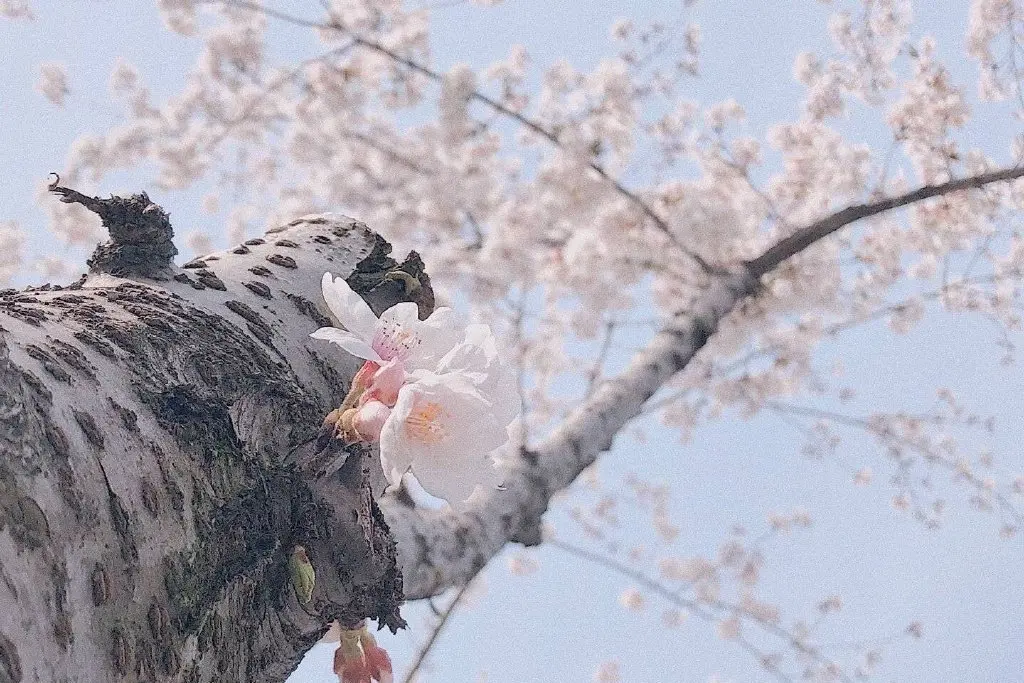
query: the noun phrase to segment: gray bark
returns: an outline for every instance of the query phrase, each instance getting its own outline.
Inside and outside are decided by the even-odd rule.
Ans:
[[[384,276],[399,268],[421,281],[414,295],[425,315],[433,305],[429,282],[415,253],[400,265],[389,257],[390,246],[358,222],[335,214],[304,218],[232,249],[176,268],[167,216],[143,195],[101,201],[55,186],[65,201],[81,202],[101,215],[112,236],[90,259],[91,273],[76,284],[0,292],[0,681],[282,681],[334,619],[353,624],[368,616],[394,628],[403,624],[397,610],[403,598],[393,541],[373,498],[380,492],[379,464],[369,450],[344,449],[320,423],[341,401],[360,362],[310,339],[307,334],[328,321],[318,287],[323,271],[344,276],[378,311],[405,298],[403,280]],[[311,604],[299,605],[289,580],[287,558],[295,544],[305,545],[318,575]],[[324,465],[345,463],[327,476]]]

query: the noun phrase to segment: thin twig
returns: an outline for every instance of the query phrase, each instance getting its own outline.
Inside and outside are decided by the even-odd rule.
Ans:
[[[323,62],[341,56],[356,45],[354,40],[347,44],[330,50],[311,58],[304,60],[294,67],[281,75],[268,84],[258,84],[262,89],[258,96],[249,103],[241,114],[223,122],[223,128],[208,142],[208,146],[211,150],[218,145],[239,125],[245,123],[261,104],[266,101],[270,94],[300,74],[307,67],[318,62]]]
[[[205,4],[214,5],[219,4],[241,8],[263,13],[267,16],[301,27],[329,30],[339,27],[319,21],[308,19],[270,8],[260,3],[243,0],[198,0],[199,4]]]
[[[521,290],[519,298],[514,307],[515,314],[513,319],[514,331],[514,337],[513,346],[516,350],[516,387],[520,405],[520,416],[517,427],[518,444],[521,449],[527,448],[529,443],[529,423],[527,417],[529,413],[529,407],[526,390],[525,347],[526,342],[524,342],[525,312],[529,287],[525,281],[520,283]]]
[[[822,409],[791,404],[774,399],[765,403],[766,409],[780,415],[787,413],[803,417],[829,421],[864,431],[884,443],[896,444],[919,454],[928,463],[937,464],[965,481],[976,490],[980,497],[990,496],[998,503],[1001,512],[1010,515],[1019,528],[1024,528],[1024,513],[1020,512],[1005,494],[988,486],[971,471],[962,469],[958,464],[913,440],[898,434],[893,430],[886,428],[882,429],[869,418],[859,417]],[[916,416],[906,416],[915,419],[921,419]]]
[[[448,606],[440,615],[427,640],[419,650],[410,668],[403,679],[403,683],[412,683],[425,660],[454,612],[459,605],[468,589],[476,578],[475,576],[460,588]]]
[[[598,382],[603,377],[603,367],[608,356],[617,326],[614,316],[605,323],[604,336],[596,358],[587,376],[587,386],[584,396],[588,396],[592,393]]]
[[[616,572],[628,578],[669,602],[685,609],[699,618],[709,623],[717,623],[719,616],[707,610],[701,603],[681,596],[640,571],[634,570],[613,559],[557,539],[550,539],[546,544]],[[706,601],[708,607],[752,620],[767,632],[785,641],[797,651],[808,656],[820,665],[836,669],[840,679],[846,683],[852,683],[852,679],[843,672],[836,662],[821,654],[818,650],[803,643],[793,634],[774,623],[750,613],[741,606],[718,600]],[[748,649],[749,642],[737,640],[738,644],[754,654],[759,660],[764,661],[766,655],[752,646]],[[776,669],[770,669],[771,673],[781,680],[787,681],[792,680]]]
[[[715,272],[715,268],[701,256],[683,245],[665,220],[646,202],[637,194],[612,177],[606,169],[595,161],[591,160],[585,164],[602,179],[611,185],[616,192],[630,201],[647,217],[652,221],[659,231],[666,235],[672,244],[698,265],[703,272],[709,273]],[[559,149],[564,149],[562,142],[556,134],[534,121],[475,89],[468,97],[483,104],[502,115],[514,120],[545,139]],[[441,74],[393,51],[377,42],[357,35],[348,31],[355,41],[437,82],[441,82],[443,78]]]

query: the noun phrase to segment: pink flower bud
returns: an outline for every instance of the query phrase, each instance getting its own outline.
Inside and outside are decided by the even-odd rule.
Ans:
[[[397,400],[399,391],[405,382],[406,376],[404,364],[398,360],[394,360],[380,366],[373,375],[372,379],[362,397],[361,401],[378,401],[389,407],[393,407]]]
[[[380,364],[371,360],[366,360],[361,368],[357,372],[353,378],[352,383],[353,388],[357,388],[362,389],[370,385],[374,376],[380,368]]]
[[[381,402],[376,400],[368,400],[356,412],[352,420],[352,427],[362,441],[371,442],[378,441],[385,422],[391,414],[391,409]]]
[[[356,629],[340,631],[340,645],[334,655],[334,672],[339,676],[339,683],[371,683],[375,681],[382,683],[393,683],[393,671],[391,661],[386,651],[378,646],[374,638],[368,632],[364,625]]]
[[[386,650],[378,646],[374,638],[364,629],[361,634],[360,640],[368,665],[372,679],[384,683],[393,683],[393,670],[390,658]]]

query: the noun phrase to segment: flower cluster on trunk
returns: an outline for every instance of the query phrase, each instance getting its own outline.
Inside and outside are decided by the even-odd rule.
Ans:
[[[500,479],[493,456],[508,442],[508,426],[519,416],[519,402],[512,373],[499,357],[493,334],[487,325],[462,325],[451,308],[439,308],[425,320],[420,320],[415,303],[400,303],[386,310],[378,319],[358,294],[342,279],[325,274],[322,281],[324,300],[342,327],[322,327],[310,336],[334,343],[366,362],[357,374],[337,418],[340,436],[350,442],[379,442],[382,467],[391,485],[398,485],[407,472],[411,472],[426,492],[454,504],[467,500],[479,487],[497,485]]]

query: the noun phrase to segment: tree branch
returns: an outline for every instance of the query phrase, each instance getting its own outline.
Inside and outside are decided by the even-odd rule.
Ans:
[[[55,179],[47,189],[64,203],[81,205],[98,215],[111,238],[97,248],[87,262],[91,273],[109,273],[116,276],[127,277],[135,276],[157,280],[167,280],[172,276],[173,257],[178,253],[172,241],[173,233],[167,213],[142,193],[127,197],[112,196],[106,199],[87,196],[75,190],[60,185],[60,176],[54,173]]]
[[[850,206],[798,230],[774,245],[759,256],[747,262],[746,267],[754,277],[762,277],[784,261],[851,223],[928,199],[970,189],[978,189],[996,182],[1012,180],[1024,177],[1024,167],[1019,165],[936,185],[927,185],[905,194],[868,203]]]
[[[553,540],[549,544],[568,554],[603,567],[630,579],[667,602],[683,609],[710,624],[715,624],[727,615],[737,615],[752,622],[765,632],[785,643],[795,651],[806,656],[825,669],[837,672],[838,678],[846,683],[853,683],[851,679],[836,662],[824,655],[817,649],[804,642],[794,633],[776,623],[760,617],[741,605],[718,599],[704,601],[685,598],[644,573],[629,567],[611,558],[563,541]],[[762,663],[767,661],[769,656],[739,634],[733,640],[742,648],[753,655]],[[768,671],[777,678],[784,681],[794,680],[775,667]]]
[[[394,504],[385,497],[382,506],[396,537],[404,573],[406,596],[410,599],[427,597],[462,584],[511,540],[528,545],[541,543],[540,520],[553,494],[566,487],[604,451],[609,449],[617,433],[640,412],[643,406],[672,376],[684,369],[715,332],[722,320],[739,301],[755,293],[760,278],[794,255],[857,220],[950,193],[974,189],[1024,176],[1023,167],[1013,167],[933,186],[925,186],[902,195],[843,209],[794,232],[733,272],[714,275],[689,311],[671,318],[619,376],[605,382],[533,451],[528,451],[508,473],[503,490],[492,492],[467,510],[420,510]]]
[[[412,664],[403,679],[403,683],[413,683],[416,676],[436,642],[442,632],[476,577],[460,587],[450,603],[440,615],[428,638],[418,652]]]

